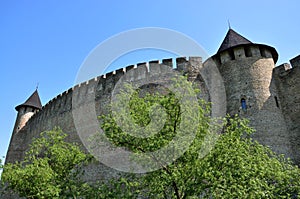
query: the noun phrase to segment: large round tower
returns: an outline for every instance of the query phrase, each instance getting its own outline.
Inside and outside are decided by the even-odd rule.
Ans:
[[[250,125],[257,130],[253,135],[253,138],[265,145],[270,146],[272,150],[278,153],[283,153],[290,157],[291,154],[289,138],[286,126],[280,107],[280,103],[277,97],[277,91],[272,80],[272,72],[278,57],[276,50],[272,47],[266,45],[253,43],[230,28],[216,55],[213,58],[217,64],[224,81],[226,91],[227,103],[227,112],[231,115],[237,114],[250,120]]]

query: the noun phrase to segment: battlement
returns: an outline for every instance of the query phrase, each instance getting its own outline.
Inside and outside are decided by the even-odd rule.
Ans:
[[[290,75],[288,74],[293,74],[296,70],[294,69],[300,68],[300,55],[299,55],[294,58],[290,60],[290,64],[286,63],[280,65],[274,68],[274,74],[275,74],[280,77],[286,77]]]
[[[285,64],[282,64],[278,66],[273,69],[274,73],[275,74],[281,77],[285,76],[286,75],[290,72],[291,66],[291,65],[287,63],[283,63]]]
[[[93,92],[92,91],[98,83],[102,84],[105,89],[111,88],[105,92],[109,94],[114,87],[118,79],[127,72],[139,68],[144,70],[137,70],[135,75],[143,77],[144,71],[149,72],[151,71],[151,66],[159,64],[167,65],[175,70],[180,71],[187,72],[189,66],[200,66],[202,63],[202,57],[189,57],[188,59],[185,57],[179,57],[175,59],[171,58],[159,60],[152,60],[148,62],[144,62],[133,65],[129,65],[123,68],[118,69],[96,77],[86,81],[78,84],[58,95],[49,101],[44,105],[40,111],[36,111],[33,116],[29,119],[28,124],[32,123],[34,121],[38,123],[40,121],[45,120],[48,118],[55,117],[55,113],[61,113],[69,111],[72,109],[72,100],[75,96],[77,102],[84,102],[86,94]],[[74,92],[76,94],[74,97]]]
[[[270,47],[265,45],[259,44],[247,44],[243,45],[236,46],[222,52],[218,55],[218,54],[214,56],[214,57],[219,64],[222,64],[229,61],[236,60],[241,60],[249,57],[249,58],[253,57],[262,58],[273,58],[275,63],[277,60],[276,53],[272,52],[274,50]]]
[[[300,67],[300,55],[299,55],[294,58],[290,60],[290,62],[293,68],[298,67]]]

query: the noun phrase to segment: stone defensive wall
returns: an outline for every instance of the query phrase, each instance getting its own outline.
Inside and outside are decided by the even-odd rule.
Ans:
[[[157,83],[163,85],[165,80],[170,76],[170,71],[161,66],[168,66],[181,74],[186,74],[189,80],[202,92],[197,96],[213,103],[211,114],[214,116],[223,116],[229,109],[227,105],[233,102],[228,94],[228,89],[232,89],[237,85],[239,81],[234,82],[229,74],[225,74],[217,68],[215,61],[211,58],[202,63],[202,57],[180,57],[175,59],[166,59],[140,63],[122,68],[94,78],[79,84],[60,94],[51,100],[32,116],[21,130],[13,134],[6,158],[6,162],[13,162],[22,160],[33,138],[38,136],[41,132],[59,127],[68,134],[67,141],[79,143],[85,151],[86,150],[77,131],[86,128],[91,128],[93,125],[99,127],[100,121],[96,117],[108,113],[112,94],[116,85],[122,77],[126,76],[128,80],[133,82],[138,81],[142,82],[148,78],[148,74],[152,72],[159,74],[159,79]],[[273,137],[278,125],[287,127],[287,132],[280,131],[278,139],[272,139],[273,145],[278,147],[278,142],[280,136],[289,138],[283,142],[288,144],[292,151],[290,153],[294,160],[300,160],[300,154],[297,152],[300,147],[300,90],[298,85],[300,85],[300,55],[289,61],[292,67],[288,64],[284,64],[274,68],[273,71],[267,71],[267,74],[271,73],[272,81],[276,88],[266,88],[273,92],[277,91],[272,98],[267,100],[268,103],[276,103],[276,105],[272,105],[270,109],[274,110],[274,106],[279,108],[278,111],[284,118],[281,124],[270,126],[270,122],[266,125]],[[111,176],[117,175],[117,171],[97,163],[88,166],[85,176],[87,180],[104,178]],[[259,115],[253,123],[254,126],[258,127],[255,122],[258,118],[265,117],[264,120],[270,117],[275,123],[279,123],[279,118],[273,118],[269,114],[262,115],[261,111],[256,113]],[[86,107],[87,104],[91,105],[94,112],[93,118],[84,117],[91,114]],[[259,73],[264,78],[262,71],[264,67],[258,65]],[[262,136],[269,141],[271,138],[265,135],[265,130],[262,130]],[[251,118],[250,108],[245,117]],[[245,91],[251,90],[252,89],[248,86]],[[238,67],[231,67],[231,69],[240,68],[240,64]],[[264,105],[265,109],[269,111],[268,106]],[[234,71],[232,75],[239,74]],[[225,93],[225,86],[228,88]],[[239,103],[236,110],[239,110]],[[225,78],[229,78],[228,83]],[[236,100],[238,104],[241,100]],[[93,124],[92,120],[97,120]],[[256,76],[250,77],[255,79]]]
[[[21,130],[12,135],[11,143],[7,155],[6,162],[11,162],[20,161],[24,158],[25,152],[28,148],[33,138],[38,136],[41,132],[52,129],[55,127],[60,127],[64,132],[68,134],[67,141],[79,143],[82,147],[81,141],[77,133],[77,129],[74,120],[73,110],[74,108],[74,100],[76,100],[76,106],[79,107],[87,103],[87,100],[92,99],[97,116],[107,113],[110,102],[112,92],[116,84],[121,77],[130,70],[134,70],[133,76],[133,80],[145,78],[145,74],[150,70],[153,65],[166,65],[181,73],[188,74],[189,80],[196,82],[198,86],[202,91],[199,97],[203,97],[209,99],[207,89],[199,73],[200,68],[203,66],[201,57],[190,57],[187,59],[184,57],[173,59],[163,59],[161,62],[157,60],[128,66],[117,70],[94,78],[79,84],[60,94],[51,100],[32,116]],[[101,178],[105,176],[111,176],[116,175],[116,172],[102,164],[100,168],[96,163],[93,165],[89,165],[85,176],[88,180],[93,179],[100,179],[96,177],[98,176]],[[165,70],[155,71],[159,73],[162,79],[168,74]],[[155,68],[160,70],[160,66]],[[84,146],[83,150],[87,150]]]
[[[290,64],[285,63],[273,69],[273,76],[279,95],[279,106],[281,109],[284,116],[285,120],[290,136],[290,141],[293,153],[295,155],[295,159],[298,160],[299,165],[300,163],[300,155],[299,151],[300,145],[300,112],[300,89],[299,84],[300,86],[300,55],[290,60]]]

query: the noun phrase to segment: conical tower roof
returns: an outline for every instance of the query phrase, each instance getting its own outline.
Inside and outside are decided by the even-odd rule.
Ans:
[[[37,90],[35,90],[33,94],[22,104],[19,105],[15,107],[15,108],[18,112],[20,108],[25,106],[26,107],[31,107],[36,109],[40,109],[41,111],[42,107],[42,106],[40,98]]]
[[[252,44],[252,42],[239,34],[232,29],[230,28],[227,33],[217,53],[219,53],[232,47],[237,46],[244,44]]]
[[[278,54],[275,48],[272,47],[267,45],[263,44],[252,43],[252,42],[235,31],[232,29],[230,27],[222,43],[214,57],[218,55],[222,52],[234,47],[241,46],[257,46],[260,48],[265,48],[269,50],[270,50],[271,53],[274,61],[274,63],[276,63],[278,59]]]

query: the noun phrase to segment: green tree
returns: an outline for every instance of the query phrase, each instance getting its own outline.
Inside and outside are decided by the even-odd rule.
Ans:
[[[55,129],[41,133],[40,137],[33,140],[32,144],[30,145],[30,149],[26,154],[24,161],[13,164],[6,164],[2,177],[3,182],[7,183],[7,188],[16,191],[21,197],[32,198],[77,198],[75,197],[82,194],[90,187],[79,179],[82,171],[81,167],[90,158],[82,151],[78,145],[66,142],[64,140],[66,136],[59,127]]]
[[[275,154],[268,148],[245,136],[245,134],[251,134],[253,130],[248,125],[247,121],[236,118],[230,118],[227,122],[224,132],[209,155],[202,160],[198,160],[200,169],[202,168],[198,174],[198,179],[196,184],[201,190],[205,190],[206,196],[213,196],[213,198],[298,198],[300,191],[300,173],[299,168],[295,166],[288,160],[281,156]]]
[[[248,126],[248,121],[236,117],[228,117],[224,119],[222,134],[216,137],[218,138],[211,151],[204,157],[201,156],[202,144],[210,144],[212,143],[204,139],[207,134],[214,142],[214,128],[220,127],[208,117],[209,105],[199,99],[199,105],[197,110],[183,110],[186,111],[197,111],[200,113],[196,135],[188,150],[171,164],[165,166],[162,159],[151,156],[148,158],[154,160],[159,164],[163,165],[161,169],[151,172],[145,174],[136,178],[131,175],[127,177],[121,178],[119,182],[122,186],[117,186],[128,189],[132,188],[136,190],[135,195],[130,197],[141,195],[147,198],[226,198],[285,198],[298,197],[300,190],[300,174],[299,169],[288,160],[281,156],[276,155],[269,149],[252,140],[249,135],[255,131]],[[102,116],[102,126],[108,138],[117,146],[124,147],[136,153],[143,153],[158,150],[175,137],[180,124],[182,120],[180,116],[184,113],[180,105],[180,100],[174,94],[170,93],[164,95],[156,93],[141,95],[139,91],[120,94],[121,98],[128,99],[126,95],[130,94],[130,99],[129,103],[130,111],[130,116],[137,125],[141,126],[145,126],[150,123],[151,107],[158,104],[165,108],[167,114],[166,121],[162,129],[154,135],[146,138],[134,137],[120,127],[115,120],[114,113],[108,115]],[[109,192],[111,197],[115,197],[120,190],[111,188]],[[123,104],[118,102],[120,104],[112,104],[112,106],[119,106]],[[122,110],[116,114],[123,115]],[[135,125],[131,125],[133,129]],[[147,161],[142,163],[147,164]]]

